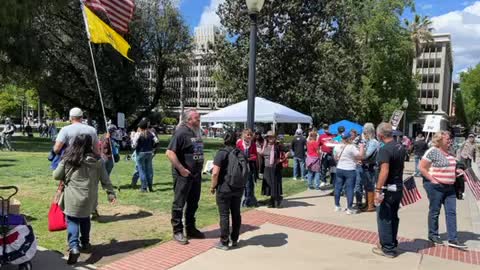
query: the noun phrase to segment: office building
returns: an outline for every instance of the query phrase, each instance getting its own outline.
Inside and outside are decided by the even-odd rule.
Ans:
[[[453,61],[451,41],[451,34],[433,34],[433,42],[422,42],[421,52],[415,60],[413,64],[413,74],[419,77],[419,81],[417,86],[418,90],[418,100],[421,106],[420,117],[417,121],[409,122],[409,136],[415,136],[417,132],[422,130],[426,115],[433,114],[442,116],[442,129],[448,129],[449,119],[452,113],[453,91]]]

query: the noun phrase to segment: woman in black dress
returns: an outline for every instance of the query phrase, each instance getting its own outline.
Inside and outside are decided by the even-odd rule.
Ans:
[[[271,197],[269,204],[269,207],[274,207],[279,208],[283,199],[282,194],[283,194],[282,187],[282,164],[286,158],[288,158],[288,151],[283,151],[285,150],[283,146],[277,142],[276,135],[272,131],[268,131],[266,136],[266,140],[260,154],[264,157],[265,168],[264,171],[264,177],[262,185],[262,195]],[[282,152],[287,152],[284,156]]]

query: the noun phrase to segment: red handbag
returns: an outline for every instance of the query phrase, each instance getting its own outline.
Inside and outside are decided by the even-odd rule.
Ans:
[[[53,201],[50,208],[48,215],[48,230],[52,232],[57,231],[62,231],[67,229],[66,217],[59,205],[62,199],[64,186],[63,182],[60,182],[60,183]]]

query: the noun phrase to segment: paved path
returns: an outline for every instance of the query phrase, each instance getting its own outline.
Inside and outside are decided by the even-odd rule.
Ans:
[[[100,268],[106,270],[142,270],[173,269],[177,270],[190,269],[223,269],[227,266],[231,269],[290,269],[297,267],[304,269],[344,269],[351,268],[353,263],[357,269],[433,269],[480,269],[480,234],[477,230],[479,217],[477,205],[467,193],[467,200],[459,201],[457,207],[459,238],[467,243],[469,251],[462,251],[446,247],[433,247],[426,241],[428,204],[420,179],[416,180],[423,197],[421,201],[400,210],[400,256],[392,260],[374,255],[370,252],[377,242],[375,213],[365,213],[350,216],[343,213],[333,212],[333,197],[317,191],[307,191],[287,199],[283,209],[261,208],[244,213],[241,239],[239,248],[225,252],[213,248],[218,239],[218,226],[214,225],[204,229],[208,239],[191,241],[190,245],[182,246],[171,241],[124,258]],[[445,239],[445,220],[443,214],[440,218],[440,234]],[[411,173],[414,165],[408,162],[406,172]]]

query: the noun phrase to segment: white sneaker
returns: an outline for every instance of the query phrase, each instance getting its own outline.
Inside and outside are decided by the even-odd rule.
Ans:
[[[337,212],[342,212],[342,207],[338,206],[335,206],[334,211]]]
[[[296,181],[298,179],[295,177],[293,177],[293,180]]]
[[[326,183],[325,182],[321,182],[320,185],[320,187],[322,187],[326,186]]]
[[[357,211],[353,209],[347,209],[346,212],[347,215],[352,215],[357,214]]]

